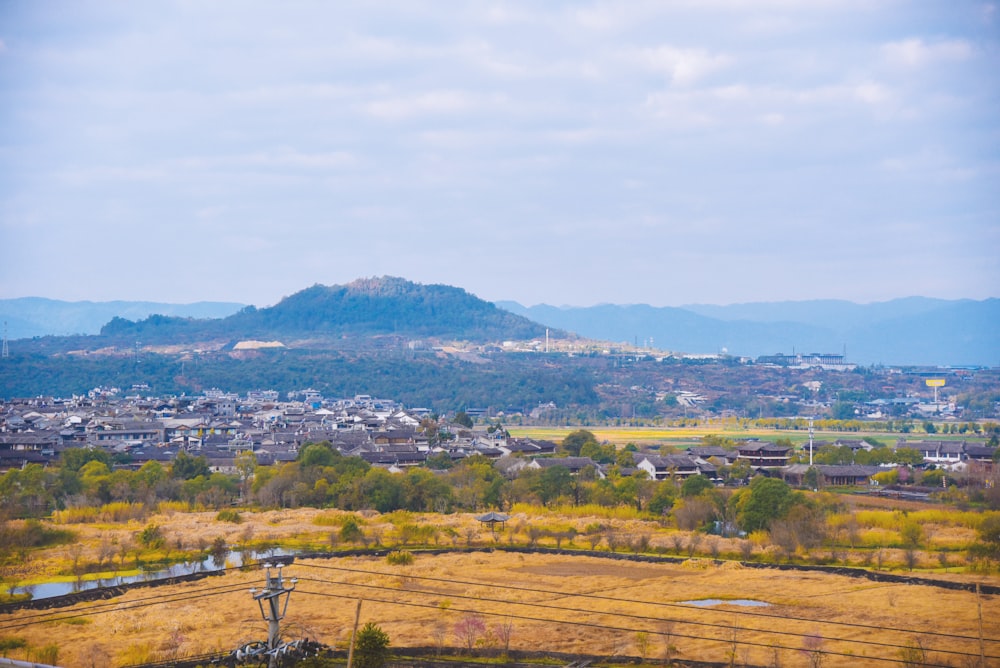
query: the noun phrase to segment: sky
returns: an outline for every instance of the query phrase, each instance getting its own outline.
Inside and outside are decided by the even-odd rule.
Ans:
[[[985,299],[1000,293],[1000,2],[873,0],[783,0],[335,2],[0,0],[0,298],[36,296],[68,300],[231,301],[266,306],[307,287],[383,275],[461,287],[485,299],[581,306],[603,303],[669,305],[839,298],[864,303],[908,296]]]

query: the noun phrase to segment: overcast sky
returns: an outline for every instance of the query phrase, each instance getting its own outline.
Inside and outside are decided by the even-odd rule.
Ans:
[[[463,2],[0,1],[0,298],[36,296],[73,300],[235,301],[265,306],[306,287],[380,275],[459,286],[486,299],[555,304],[642,303],[658,305],[836,298],[867,302],[912,295],[980,299],[1000,294],[1000,7],[990,2],[857,0],[730,0]]]

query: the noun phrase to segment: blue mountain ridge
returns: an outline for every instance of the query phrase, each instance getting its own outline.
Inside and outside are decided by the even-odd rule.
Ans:
[[[860,364],[915,365],[1000,366],[1000,299],[972,300],[946,300],[911,297],[865,305],[839,300],[818,300],[737,304],[728,306],[694,305],[679,307],[654,307],[646,305],[601,305],[586,307],[523,306],[515,302],[497,302],[498,306],[550,326],[566,329],[586,337],[630,343],[649,343],[659,349],[690,353],[718,353],[724,349],[732,355],[755,357],[768,354],[800,352],[846,353],[848,361]]]

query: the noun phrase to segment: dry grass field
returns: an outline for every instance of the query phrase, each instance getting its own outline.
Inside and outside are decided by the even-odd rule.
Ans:
[[[821,572],[787,572],[695,558],[681,563],[638,563],[601,556],[530,554],[485,550],[434,555],[417,553],[411,566],[395,566],[376,556],[297,561],[285,569],[285,576],[299,578],[285,619],[288,634],[341,646],[349,635],[357,600],[363,600],[360,622],[375,621],[390,635],[393,646],[460,648],[471,640],[457,632],[460,627],[476,630],[473,646],[503,646],[501,628],[510,628],[510,649],[645,657],[652,663],[667,659],[729,661],[742,665],[808,666],[818,659],[825,666],[891,665],[923,649],[925,660],[939,665],[972,666],[979,655],[980,607],[986,655],[1000,657],[1000,598],[918,584],[887,584]],[[60,666],[116,666],[235,648],[240,643],[266,637],[266,627],[248,590],[264,582],[260,568],[178,585],[133,590],[118,598],[46,611],[21,611],[0,617],[0,641],[21,638],[29,647],[4,652],[13,659],[38,658],[33,649],[57,646]],[[218,521],[213,513],[169,513],[122,525],[75,525],[82,547],[60,547],[35,556],[25,569],[39,579],[64,567],[68,558],[95,559],[102,543],[127,540],[150,521],[160,525],[169,543],[180,536],[184,545],[204,544],[222,535],[228,543],[287,540],[299,546],[328,549],[334,511],[301,510],[246,513],[242,525]],[[553,523],[557,516],[515,517],[502,537],[479,531],[471,515],[412,515],[402,520],[453,529],[445,545],[491,547],[518,529],[518,522]],[[364,528],[390,538],[401,517],[370,514]],[[752,608],[726,603],[704,608],[685,603],[705,599],[762,601],[768,606]],[[937,572],[934,577],[998,584],[997,577]],[[644,530],[636,520],[604,520],[624,532]],[[559,521],[582,528],[600,518],[564,517]],[[667,537],[654,534],[653,545]],[[720,545],[723,555],[733,547]]]

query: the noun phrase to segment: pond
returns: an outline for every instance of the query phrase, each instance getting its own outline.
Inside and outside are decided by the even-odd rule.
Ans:
[[[243,565],[244,552],[239,551],[229,551],[219,564],[212,555],[196,561],[180,562],[167,566],[151,566],[138,573],[127,575],[116,575],[105,578],[40,583],[10,587],[9,594],[31,594],[32,600],[50,598],[95,589],[139,582],[149,582],[183,575],[220,570],[227,566],[238,567]],[[294,554],[294,552],[280,549],[274,549],[259,553],[251,552],[251,558],[261,561],[269,558]]]
[[[746,607],[767,607],[771,605],[770,603],[763,601],[751,599],[718,599],[709,598],[693,600],[679,601],[682,604],[703,607],[712,607],[722,605],[732,605]]]

